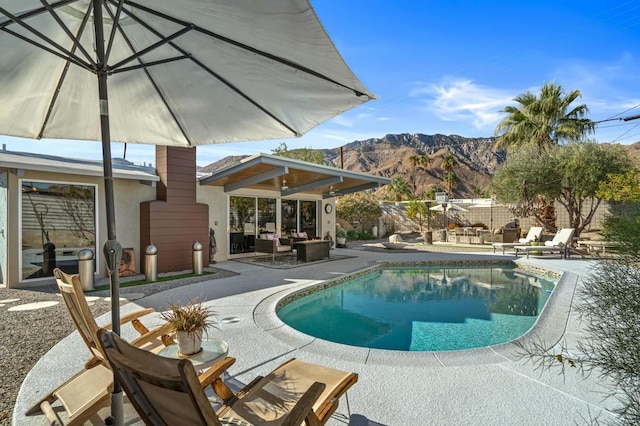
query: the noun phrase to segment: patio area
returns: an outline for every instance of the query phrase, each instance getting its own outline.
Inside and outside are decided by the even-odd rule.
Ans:
[[[350,417],[344,397],[329,425],[420,425],[572,424],[596,417],[605,422],[613,419],[608,411],[614,402],[603,399],[603,388],[594,375],[585,379],[573,370],[562,376],[555,371],[543,372],[514,357],[514,346],[510,344],[473,350],[444,352],[400,352],[353,347],[327,342],[304,335],[282,324],[272,310],[277,300],[292,289],[335,278],[370,266],[382,260],[422,261],[437,260],[481,260],[513,258],[484,252],[449,252],[455,247],[416,245],[413,250],[367,250],[366,246],[359,244],[331,251],[349,258],[285,270],[264,268],[258,265],[230,261],[218,263],[216,267],[235,272],[239,275],[196,283],[146,296],[124,306],[123,313],[145,306],[163,310],[169,302],[184,303],[196,297],[203,299],[217,312],[219,323],[213,334],[229,343],[229,355],[237,358],[237,363],[228,371],[230,383],[246,383],[257,375],[267,373],[283,361],[293,357],[359,374],[359,381],[348,393]],[[519,263],[565,273],[536,326],[537,335],[549,342],[562,338],[570,347],[582,333],[575,314],[569,312],[576,286],[580,286],[580,278],[588,273],[592,261],[577,259],[563,260],[554,255],[540,258],[518,259]],[[82,368],[89,354],[77,333],[72,333],[54,347],[35,365],[22,384],[13,415],[13,425],[47,424],[43,416],[25,417],[24,412],[44,393]],[[109,314],[99,317],[99,322],[108,322]],[[151,326],[162,324],[157,316]],[[124,424],[137,424],[133,417]],[[125,336],[133,330],[122,329]]]

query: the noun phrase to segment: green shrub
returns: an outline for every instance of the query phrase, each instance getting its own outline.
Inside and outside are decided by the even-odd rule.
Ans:
[[[358,236],[358,232],[352,229],[348,231],[347,232],[347,239],[350,240],[355,240],[359,239]]]
[[[361,232],[359,233],[358,234],[358,239],[363,240],[372,240],[377,238],[373,235],[367,232]]]

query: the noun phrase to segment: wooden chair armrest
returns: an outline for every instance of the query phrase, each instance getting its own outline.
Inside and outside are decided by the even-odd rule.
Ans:
[[[199,376],[200,383],[203,389],[211,385],[213,389],[217,394],[215,382],[219,380],[224,384],[220,378],[225,371],[233,365],[236,361],[236,359],[232,357],[225,357],[223,360],[219,361]],[[233,396],[233,392],[225,385],[223,386],[229,390],[229,391]]]
[[[122,315],[120,319],[120,324],[124,324],[126,323],[155,312],[156,311],[152,308],[145,308],[134,312]]]
[[[170,335],[172,331],[172,327],[168,324],[164,324],[146,333],[131,341],[130,343],[135,346],[139,347],[145,344],[153,341],[160,337],[164,345],[167,346],[174,343],[174,342]]]
[[[138,311],[131,313],[123,315],[120,320],[120,324],[125,324],[129,322],[132,322],[143,316],[145,316],[151,313],[155,312],[153,308],[145,308]],[[112,328],[112,323],[106,323],[108,324],[101,325],[101,327],[111,331]],[[133,327],[140,332],[136,326]],[[142,334],[143,334],[149,331],[148,329]],[[146,329],[146,327],[142,326],[143,327]]]
[[[306,426],[319,426],[321,425],[320,421],[313,411],[313,406],[324,390],[326,386],[324,383],[315,382],[303,395],[292,409],[287,415],[282,424],[284,426],[296,426],[302,424],[302,422],[306,420]]]

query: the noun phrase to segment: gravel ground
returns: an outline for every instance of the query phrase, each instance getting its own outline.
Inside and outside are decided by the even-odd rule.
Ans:
[[[48,350],[75,330],[74,326],[58,294],[57,285],[25,289],[0,289],[0,370],[1,374],[0,389],[0,426],[10,425],[14,405],[21,385],[28,372]],[[121,297],[126,298],[127,293],[143,293],[147,295],[205,280],[217,279],[237,274],[217,268],[206,268],[205,270],[213,274],[125,288],[121,288]],[[29,303],[45,301],[59,301],[57,305],[40,309],[21,311],[7,311],[10,307]],[[99,316],[110,310],[110,303],[101,298],[90,307],[94,315]],[[108,292],[93,292],[92,296],[108,296]],[[125,280],[143,279],[145,276],[133,276]],[[9,299],[20,299],[13,302],[4,302]],[[95,283],[100,286],[103,281]]]

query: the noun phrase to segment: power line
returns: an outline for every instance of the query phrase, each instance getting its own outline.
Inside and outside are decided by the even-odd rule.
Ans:
[[[638,104],[634,106],[629,108],[626,110],[614,115],[608,119],[602,121],[607,121],[615,119],[615,117],[617,117],[620,115],[627,113],[627,112],[639,107],[640,107],[640,104]],[[598,123],[597,121],[596,123]]]
[[[598,124],[603,122],[616,121],[625,121],[625,122],[637,119],[640,119],[640,114],[638,115],[626,117],[610,118],[593,122],[593,124]],[[618,115],[623,114],[623,113],[635,108],[637,108],[640,104],[639,104],[619,114],[615,114]]]
[[[636,124],[636,125],[629,129],[617,138],[612,141],[612,143],[616,142],[617,141],[634,129],[639,126],[640,126],[640,123]],[[640,116],[636,117],[639,118],[640,118]]]

